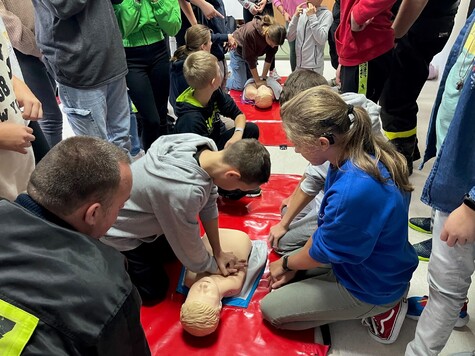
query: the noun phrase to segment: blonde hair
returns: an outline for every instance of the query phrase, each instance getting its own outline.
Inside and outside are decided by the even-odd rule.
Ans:
[[[308,145],[313,145],[317,139],[325,134],[330,134],[336,137],[336,143],[342,147],[341,155],[338,159],[339,164],[348,158],[358,167],[383,184],[388,180],[382,176],[377,163],[382,162],[388,170],[392,179],[398,188],[404,191],[414,190],[409,182],[406,160],[391,144],[373,133],[370,119],[366,111],[360,107],[354,107],[345,103],[340,96],[327,86],[321,86],[306,90],[284,104],[281,109],[281,115],[285,131],[290,140]]]
[[[184,38],[186,44],[178,48],[171,59],[172,63],[178,60],[183,60],[187,58],[191,53],[201,50],[201,46],[211,41],[211,30],[206,26],[201,24],[197,24],[190,27],[186,30]]]
[[[183,69],[184,76],[189,86],[195,89],[201,89],[205,87],[214,79],[215,79],[218,73],[217,58],[213,55],[208,52],[204,51],[198,51],[189,55],[184,64]]]
[[[180,317],[180,321],[184,330],[192,335],[200,337],[208,335],[214,332],[218,326],[220,318],[220,308],[215,308],[207,304],[198,301],[186,302],[181,306]]]
[[[275,20],[272,16],[266,15],[261,16],[257,15],[259,16],[255,16],[256,21],[259,25],[261,34],[268,37],[274,43],[279,46],[283,44],[286,38],[286,31],[285,27],[275,22]]]

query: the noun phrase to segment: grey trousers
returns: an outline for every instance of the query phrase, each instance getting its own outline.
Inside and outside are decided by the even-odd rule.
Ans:
[[[418,322],[414,340],[408,344],[405,355],[418,355],[425,356],[438,355],[444,347],[459,316],[460,311],[466,299],[471,282],[471,277],[475,270],[475,243],[463,245],[457,244],[453,247],[448,247],[446,243],[440,239],[440,233],[449,215],[436,210],[434,219],[432,249],[428,270],[429,294],[428,302]]]
[[[261,302],[261,309],[264,319],[268,321],[274,326],[280,329],[295,330],[304,330],[337,321],[343,320],[362,319],[380,314],[394,307],[399,301],[384,305],[373,305],[365,303],[357,299],[344,287],[337,281],[331,268],[318,268],[308,272],[311,277],[284,286],[269,293]]]
[[[320,192],[294,219],[289,226],[289,230],[279,241],[275,252],[283,255],[294,251],[304,246],[309,237],[313,235],[317,228],[318,213],[323,197],[323,192]],[[281,213],[285,214],[285,207]]]

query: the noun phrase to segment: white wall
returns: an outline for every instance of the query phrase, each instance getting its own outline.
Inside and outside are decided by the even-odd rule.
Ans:
[[[223,0],[225,7],[227,16],[232,16],[237,19],[243,19],[243,9],[242,5],[237,1],[239,0]]]

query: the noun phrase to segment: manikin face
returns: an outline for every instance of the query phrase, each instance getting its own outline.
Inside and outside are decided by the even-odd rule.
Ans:
[[[221,297],[218,286],[211,278],[207,277],[203,277],[192,285],[188,293],[187,302],[197,301],[210,306],[214,308],[220,308],[221,304]]]

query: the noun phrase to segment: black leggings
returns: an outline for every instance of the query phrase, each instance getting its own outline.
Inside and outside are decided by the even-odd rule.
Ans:
[[[152,305],[157,303],[165,298],[169,285],[169,278],[164,266],[168,262],[176,260],[176,257],[164,235],[160,235],[156,240],[150,243],[143,243],[138,247],[132,250],[122,252],[127,259],[127,270],[132,282],[139,292],[144,305]]]
[[[340,76],[341,78],[341,90],[343,93],[347,92],[351,92],[363,94],[375,103],[377,103],[389,74],[392,61],[392,49],[387,52],[367,62],[354,66],[341,66]]]
[[[170,79],[170,55],[166,40],[161,41],[150,45],[125,48],[128,68],[129,70],[126,79],[130,97],[135,105],[143,120],[142,141],[144,150],[147,150],[156,139],[163,134],[166,134],[168,109],[167,109],[169,93]]]

